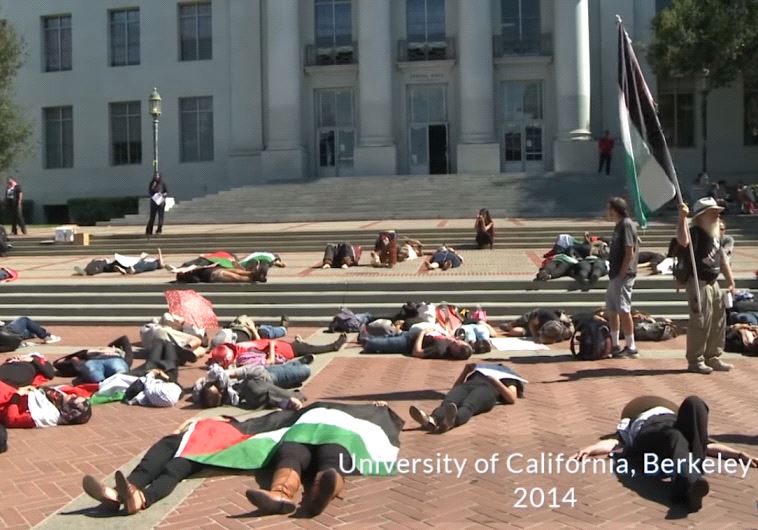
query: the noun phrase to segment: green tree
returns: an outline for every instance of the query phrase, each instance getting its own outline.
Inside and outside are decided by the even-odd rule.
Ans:
[[[28,151],[32,129],[22,110],[13,100],[13,84],[15,76],[24,59],[24,44],[13,26],[8,22],[0,19],[0,171],[6,170],[21,159]]]
[[[680,77],[699,78],[706,74],[711,89],[731,84],[742,74],[752,74],[758,64],[758,0],[673,0],[670,6],[663,10],[652,20],[653,38],[648,50],[648,60],[657,75],[665,78]]]

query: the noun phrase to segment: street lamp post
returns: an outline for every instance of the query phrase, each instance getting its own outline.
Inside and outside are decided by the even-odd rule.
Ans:
[[[707,173],[708,160],[707,141],[707,101],[710,88],[708,75],[709,77],[709,69],[703,69],[699,82],[701,95],[701,114],[702,164],[702,173]]]
[[[158,138],[158,131],[159,119],[161,115],[161,98],[156,88],[154,88],[149,98],[149,113],[153,119],[153,176],[157,175],[159,171]]]

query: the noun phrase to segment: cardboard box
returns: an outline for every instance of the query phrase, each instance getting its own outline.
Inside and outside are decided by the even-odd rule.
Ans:
[[[90,245],[90,233],[84,232],[79,233],[74,234],[73,242],[75,245],[88,246]]]

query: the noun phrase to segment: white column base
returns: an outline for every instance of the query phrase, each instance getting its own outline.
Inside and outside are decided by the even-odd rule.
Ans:
[[[496,143],[476,144],[468,144],[462,143],[457,145],[457,173],[462,173],[497,174],[501,172],[500,145]]]
[[[306,157],[304,149],[301,147],[291,149],[275,150],[264,150],[261,154],[261,168],[262,180],[289,180],[302,179],[306,177]]]
[[[553,150],[554,172],[578,172],[583,173],[596,171],[598,162],[597,143],[593,140],[589,139],[585,140],[559,139],[554,141]]]
[[[359,146],[354,149],[354,167],[353,174],[357,176],[384,175],[397,175],[397,149],[395,145],[390,145],[386,146]]]

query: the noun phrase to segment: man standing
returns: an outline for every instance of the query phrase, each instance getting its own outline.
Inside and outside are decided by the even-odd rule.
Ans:
[[[598,140],[599,162],[598,173],[602,172],[604,165],[606,175],[609,175],[612,154],[615,144],[615,140],[610,135],[609,131],[605,129],[603,136]]]
[[[166,185],[160,173],[155,173],[150,183],[148,188],[150,199],[150,210],[149,219],[146,228],[146,235],[151,236],[153,233],[153,228],[156,216],[158,217],[158,225],[155,234],[161,234],[164,220],[165,206],[165,201],[168,194]]]
[[[17,236],[19,227],[25,236],[27,233],[27,229],[24,221],[22,209],[23,201],[23,192],[21,187],[15,179],[8,176],[5,194],[5,209],[11,211],[13,216],[12,227],[12,234]]]
[[[725,342],[726,312],[721,290],[717,281],[719,274],[723,273],[727,283],[727,289],[734,294],[735,285],[731,269],[720,242],[719,223],[719,214],[723,210],[712,197],[704,197],[695,203],[693,209],[693,225],[688,231],[686,219],[690,211],[686,204],[680,204],[677,232],[678,243],[686,249],[692,243],[698,282],[690,275],[686,289],[689,308],[686,353],[689,371],[697,373],[709,374],[713,371],[729,371],[733,366],[721,360]],[[700,293],[700,306],[698,309],[697,296],[698,289]]]
[[[638,352],[635,345],[633,320],[631,314],[631,307],[632,291],[637,272],[639,244],[636,228],[629,214],[627,203],[623,198],[613,197],[608,202],[606,215],[608,219],[614,222],[615,226],[610,247],[609,266],[609,283],[606,295],[606,314],[611,332],[613,358],[638,358]],[[626,347],[622,349],[619,344],[619,329],[623,331],[626,343]]]

